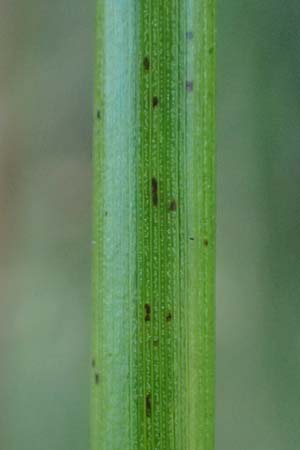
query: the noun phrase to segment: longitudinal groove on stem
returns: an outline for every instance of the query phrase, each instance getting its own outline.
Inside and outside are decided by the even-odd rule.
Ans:
[[[215,315],[214,308],[215,210],[214,138],[215,34],[214,0],[125,0],[120,1],[98,0],[94,152],[93,329],[92,450],[214,450],[214,363]]]

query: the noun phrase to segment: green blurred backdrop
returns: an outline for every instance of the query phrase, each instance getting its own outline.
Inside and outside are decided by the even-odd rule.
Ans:
[[[89,415],[89,360],[91,305],[90,290],[92,98],[94,51],[94,1],[70,0],[0,0],[0,215],[0,277],[1,287],[0,310],[0,450],[87,450]],[[300,257],[300,1],[218,0],[218,237],[217,304],[217,450],[299,450],[300,444]]]

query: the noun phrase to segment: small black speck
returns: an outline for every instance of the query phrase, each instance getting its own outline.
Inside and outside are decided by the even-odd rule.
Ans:
[[[194,87],[194,85],[193,81],[187,81],[186,84],[186,88],[188,92],[192,92]]]
[[[194,237],[192,237],[188,238],[192,241],[194,241]]]
[[[208,243],[208,239],[204,239],[204,241],[203,242],[206,247],[207,247],[209,242]]]
[[[148,57],[146,57],[148,56],[144,57],[143,64],[145,71],[149,71],[150,67],[150,61]]]
[[[97,372],[95,375],[95,382],[98,386],[100,379],[99,375]]]
[[[158,106],[159,102],[159,100],[157,96],[154,96],[152,102],[154,108]]]
[[[92,362],[92,367],[95,367],[96,363],[95,364],[95,360],[93,357]]]
[[[101,119],[101,114],[99,108],[97,111],[97,119],[101,120],[99,119]]]

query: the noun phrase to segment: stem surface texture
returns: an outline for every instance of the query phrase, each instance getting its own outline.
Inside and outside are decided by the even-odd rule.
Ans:
[[[214,450],[215,326],[215,4],[214,0],[98,0],[97,27],[97,51],[94,120],[94,220],[93,243],[93,325],[91,450]]]

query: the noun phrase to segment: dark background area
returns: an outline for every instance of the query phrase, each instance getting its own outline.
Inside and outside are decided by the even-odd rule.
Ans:
[[[0,5],[0,277],[1,288],[0,309],[0,449],[8,450],[87,450],[89,421],[89,361],[91,308],[90,289],[92,100],[94,52],[94,1],[66,0],[1,0]],[[299,275],[300,245],[300,6],[298,1],[218,1],[218,178],[217,363],[217,450],[298,450],[300,443],[300,279]]]

